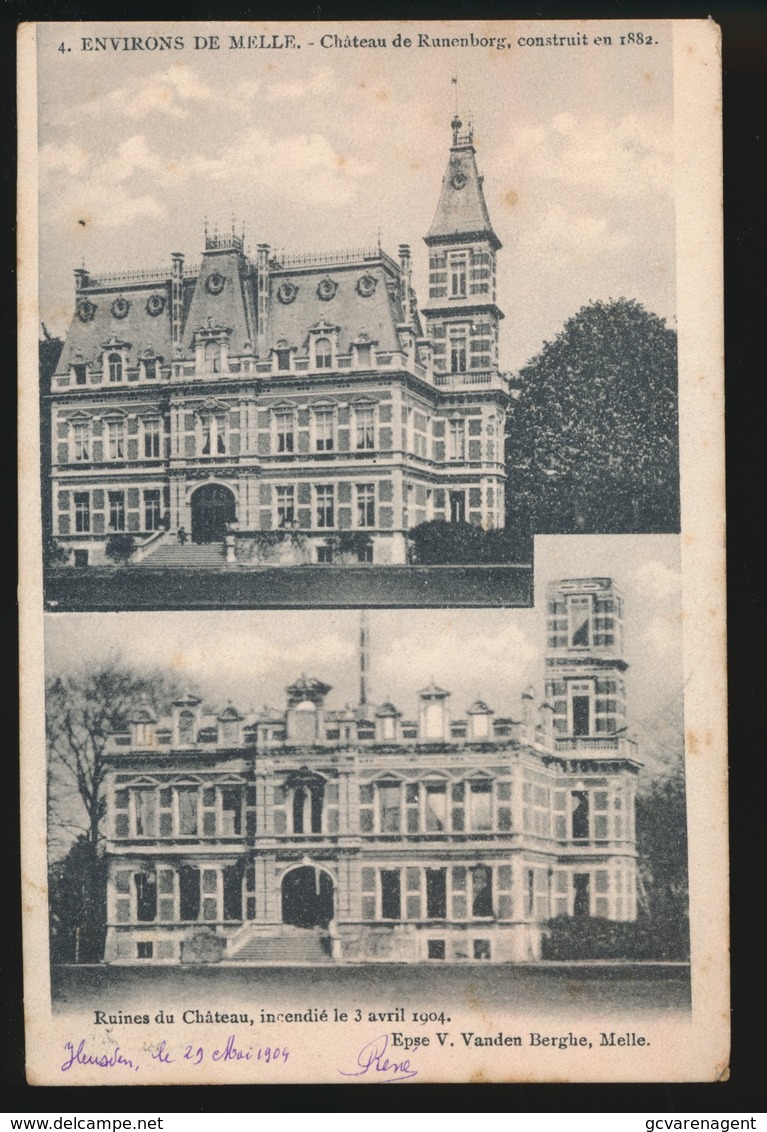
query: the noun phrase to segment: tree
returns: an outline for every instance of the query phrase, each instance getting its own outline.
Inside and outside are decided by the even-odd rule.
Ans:
[[[513,404],[507,428],[507,507],[510,518],[522,515],[535,533],[589,533],[670,532],[679,531],[679,468],[676,334],[659,318],[634,301],[623,299],[584,306],[518,375],[519,398]]]
[[[677,773],[652,783],[648,789],[638,795],[636,806],[637,849],[639,857],[640,911],[652,925],[657,942],[658,958],[683,959],[689,957],[689,911],[686,800],[684,779],[681,770]]]
[[[408,535],[411,544],[413,563],[419,565],[482,565],[530,562],[532,550],[526,539],[515,526],[485,530],[479,526],[465,522],[449,522],[442,520],[430,520],[410,529]]]
[[[53,677],[47,684],[46,725],[48,751],[48,803],[50,863],[49,867],[51,932],[60,945],[58,954],[77,955],[81,961],[99,958],[104,920],[103,913],[93,920],[104,899],[100,846],[106,804],[104,751],[110,734],[126,729],[131,709],[144,698],[157,713],[164,711],[180,689],[174,680],[161,671],[140,675],[116,661],[103,666],[86,668],[74,675]]]
[[[127,565],[135,550],[135,539],[133,535],[128,533],[113,533],[108,537],[105,548],[105,556],[116,563],[116,565]]]

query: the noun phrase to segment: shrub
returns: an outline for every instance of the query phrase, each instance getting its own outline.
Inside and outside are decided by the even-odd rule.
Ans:
[[[105,556],[117,564],[122,565],[127,564],[134,552],[135,548],[135,540],[133,534],[121,533],[116,533],[109,536],[105,549]]]

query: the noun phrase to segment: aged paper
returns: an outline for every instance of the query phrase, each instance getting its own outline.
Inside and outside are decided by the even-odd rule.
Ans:
[[[20,29],[22,604],[24,963],[28,1079],[35,1084],[387,1082],[714,1081],[729,1074],[721,328],[720,69],[718,28],[708,21],[428,23],[41,24]]]

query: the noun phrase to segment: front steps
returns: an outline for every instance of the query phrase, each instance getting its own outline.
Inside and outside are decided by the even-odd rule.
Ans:
[[[331,963],[329,940],[326,932],[320,929],[305,929],[283,926],[277,934],[264,935],[252,934],[237,947],[226,954],[226,960],[237,963],[304,964]]]
[[[170,541],[162,543],[139,563],[137,567],[166,568],[191,568],[220,567],[226,565],[223,543],[215,543],[197,544],[189,542],[183,545]]]

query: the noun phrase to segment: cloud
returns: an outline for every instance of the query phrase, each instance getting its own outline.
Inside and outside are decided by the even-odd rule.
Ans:
[[[681,621],[678,616],[652,617],[640,638],[657,656],[665,658],[678,655],[681,643]]]
[[[647,597],[657,600],[678,599],[681,589],[681,571],[671,567],[659,559],[649,559],[635,571],[633,579],[634,583]]]
[[[185,118],[195,108],[195,104],[222,102],[222,94],[200,80],[185,62],[176,62],[167,69],[110,92],[105,99],[108,109],[131,119],[142,119],[151,114],[161,114],[176,118]],[[101,107],[95,106],[94,110],[101,111]]]
[[[673,192],[673,134],[670,119],[654,114],[625,116],[617,121],[610,121],[604,113],[582,117],[561,113],[543,125],[523,127],[516,131],[511,144],[510,167],[525,171],[525,178],[539,178],[560,183],[564,187],[610,197],[634,199],[644,197],[649,190],[669,195]]]

